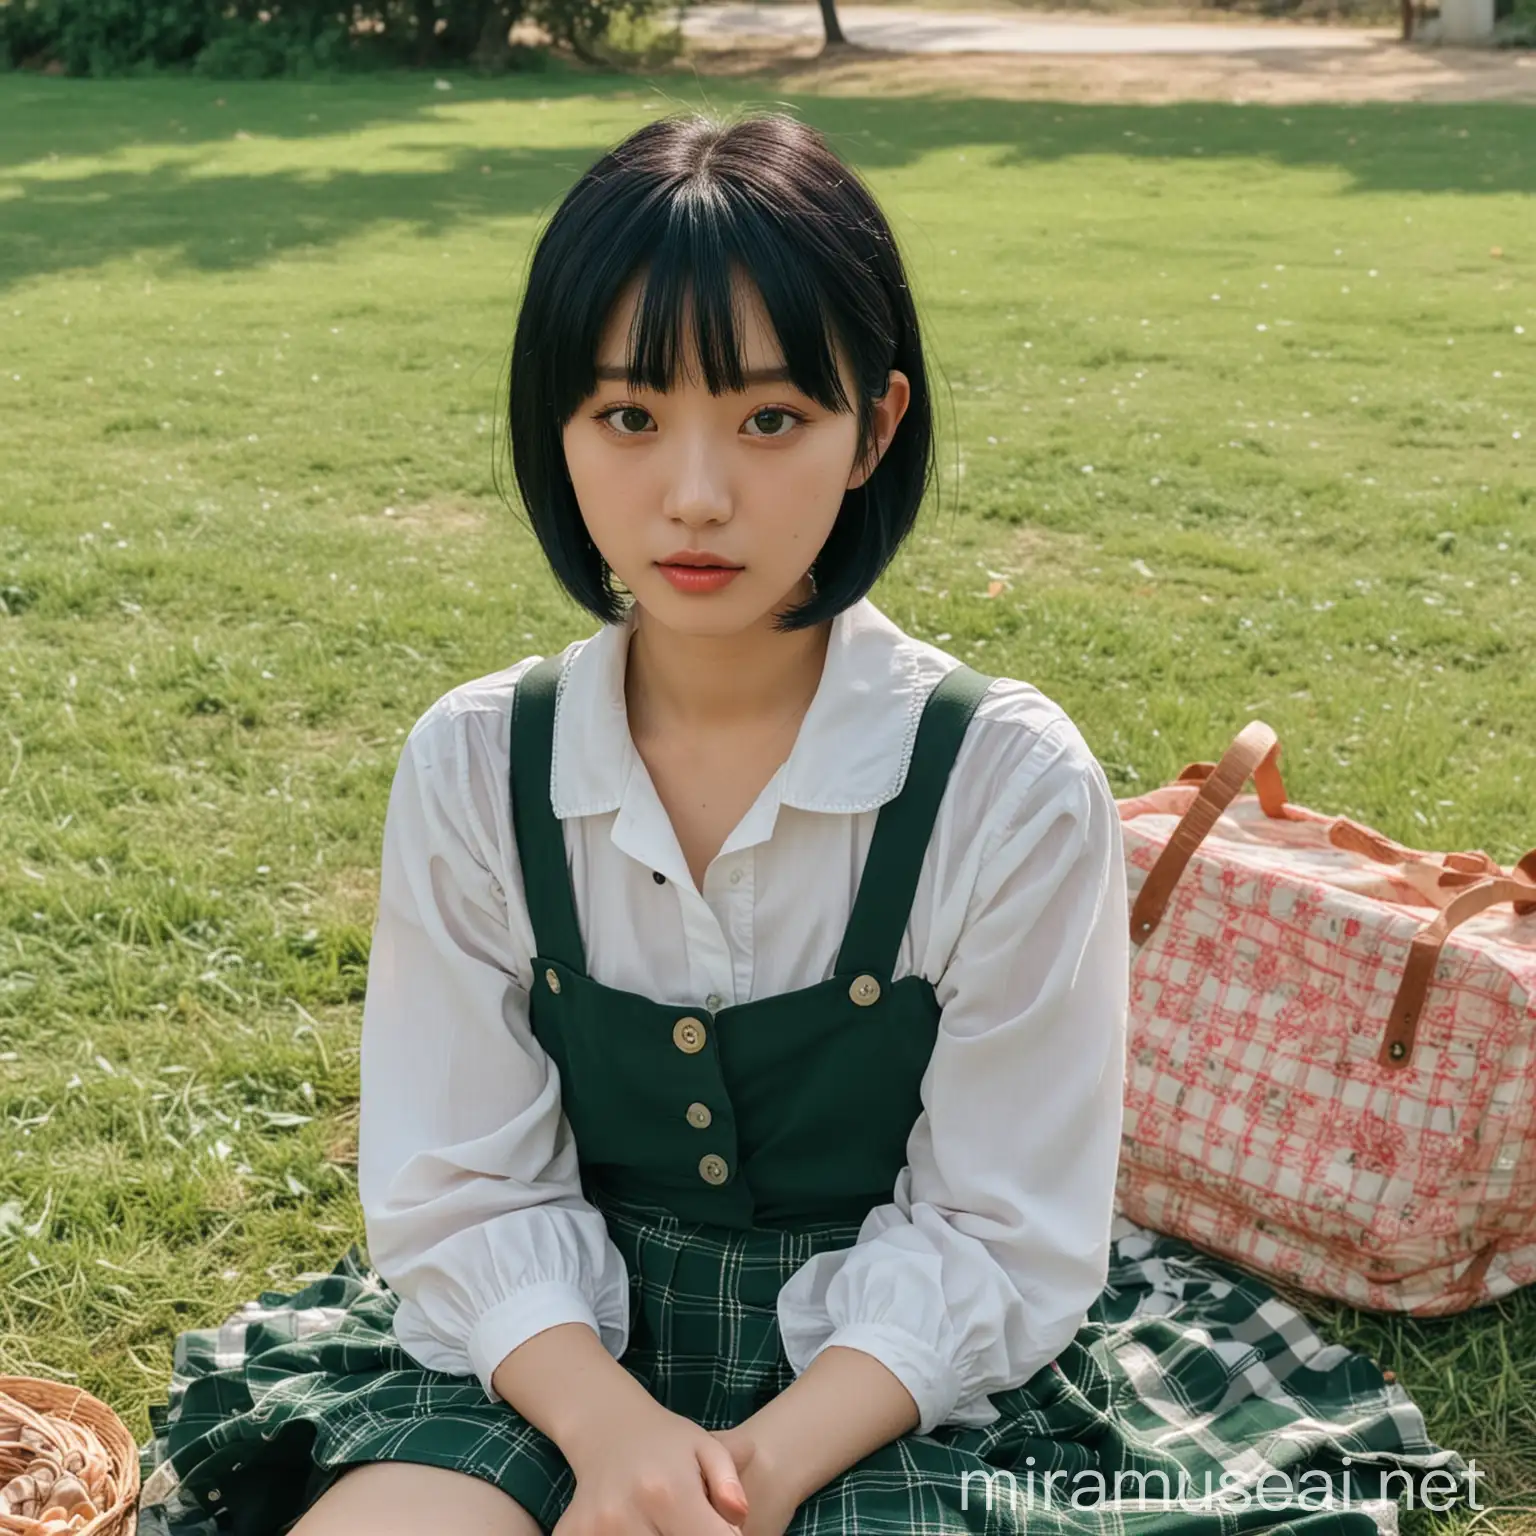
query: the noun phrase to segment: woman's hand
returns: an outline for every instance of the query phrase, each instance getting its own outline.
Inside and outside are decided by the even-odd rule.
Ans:
[[[554,1536],[730,1536],[737,1536],[748,1515],[748,1500],[730,1451],[716,1436],[651,1400],[640,1410],[629,1409],[583,1425],[580,1440],[565,1451],[577,1483],[572,1500],[554,1527]]]
[[[504,1359],[493,1374],[493,1387],[501,1398],[554,1441],[574,1474],[576,1486],[570,1503],[554,1527],[560,1536],[734,1536],[747,1513],[746,1498],[729,1451],[698,1424],[663,1407],[605,1348],[595,1330],[581,1321],[552,1326],[530,1337]]]
[[[754,1428],[750,1419],[739,1426],[713,1433],[730,1454],[745,1490],[748,1513],[741,1525],[743,1536],[783,1536],[799,1507],[801,1501],[790,1480],[774,1462],[771,1446]]]

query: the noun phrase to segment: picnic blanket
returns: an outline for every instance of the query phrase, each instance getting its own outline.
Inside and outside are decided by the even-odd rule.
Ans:
[[[1108,1282],[1070,1346],[1027,1384],[992,1398],[1002,1410],[998,1424],[979,1428],[942,1425],[929,1436],[908,1435],[841,1477],[880,1477],[901,1496],[900,1514],[848,1517],[860,1504],[837,1498],[838,1479],[800,1509],[787,1536],[947,1536],[951,1533],[1031,1531],[1031,1536],[1213,1536],[1283,1528],[1287,1536],[1370,1536],[1397,1531],[1398,1499],[1438,1472],[1437,1490],[1466,1486],[1467,1462],[1431,1441],[1418,1406],[1365,1355],[1322,1340],[1303,1316],[1264,1282],[1222,1259],[1117,1217]],[[498,1463],[529,1455],[531,1427],[503,1404],[488,1402],[479,1381],[424,1371],[399,1348],[390,1327],[397,1301],[355,1248],[334,1269],[293,1294],[265,1293],[216,1327],[180,1335],[168,1403],[150,1412],[156,1437],[142,1449],[140,1536],[274,1536],[349,1463],[374,1459],[437,1460],[428,1438],[402,1453],[403,1438],[468,1415],[480,1423],[474,1470],[495,1480]],[[539,1517],[548,1529],[571,1490],[553,1470],[559,1492]]]

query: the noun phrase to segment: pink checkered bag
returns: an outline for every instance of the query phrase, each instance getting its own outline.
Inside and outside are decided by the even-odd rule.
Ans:
[[[1193,763],[1171,785],[1119,802],[1132,910],[1131,1013],[1119,1203],[1126,1216],[1292,1285],[1365,1308],[1435,1315],[1480,1305],[1536,1279],[1536,850],[1507,870],[1483,853],[1428,853],[1403,846],[1358,823],[1287,803],[1273,730],[1257,721],[1244,727],[1219,764]]]

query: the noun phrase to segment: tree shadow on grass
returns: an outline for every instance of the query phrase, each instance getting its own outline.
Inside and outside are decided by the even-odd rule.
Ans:
[[[21,205],[9,204],[16,223],[0,251],[0,287],[55,270],[86,270],[146,251],[202,272],[249,270],[286,255],[314,253],[382,225],[401,227],[427,238],[458,227],[550,210],[581,169],[571,152],[527,153],[421,145],[430,168],[373,172],[352,167],[323,172],[286,170],[258,175],[195,176],[179,163],[131,173],[106,172],[31,185]]]
[[[149,253],[209,271],[250,269],[288,253],[323,249],[385,224],[403,224],[426,236],[507,218],[546,216],[588,163],[626,130],[612,127],[615,106],[637,126],[661,108],[767,106],[771,99],[737,82],[690,89],[673,76],[659,86],[631,77],[458,79],[452,94],[433,91],[431,77],[396,76],[335,83],[274,82],[240,85],[185,81],[101,82],[0,80],[0,178],[7,239],[0,243],[0,286]],[[1347,192],[1480,195],[1536,192],[1536,109],[1501,105],[1242,106],[1198,103],[1169,106],[1105,106],[1029,101],[802,96],[771,97],[821,129],[860,172],[879,174],[945,151],[979,150],[1001,168],[1026,168],[1094,156],[1135,157],[1157,164],[1247,162],[1257,192],[1268,169],[1342,171]],[[581,98],[602,134],[582,143],[578,129],[562,143],[511,149],[474,143],[481,114],[505,143],[505,113],[540,115]],[[206,164],[210,151],[239,132],[291,142],[334,140],[308,163],[222,175]],[[190,151],[156,163],[71,169],[70,158],[170,146]],[[383,128],[391,160],[373,171],[351,136]],[[419,169],[398,162],[419,155]]]
[[[381,71],[302,80],[223,81],[168,73],[145,78],[94,80],[0,73],[0,174],[54,158],[107,156],[129,147],[188,147],[230,140],[238,131],[289,141],[320,139],[412,122],[431,122],[446,108],[467,102],[503,101],[518,108],[544,100],[553,103],[636,85],[632,79],[575,71],[557,62],[548,71],[487,77],[460,72]],[[448,80],[450,90],[437,89],[438,79]]]
[[[1536,108],[1498,104],[1237,105],[1203,102],[1168,105],[1122,105],[984,100],[941,102],[813,96],[799,99],[811,121],[839,138],[861,169],[904,165],[927,153],[971,147],[996,149],[993,164],[1020,166],[1098,155],[1156,160],[1252,161],[1256,187],[1268,169],[1342,171],[1349,192],[1494,194],[1536,192]]]

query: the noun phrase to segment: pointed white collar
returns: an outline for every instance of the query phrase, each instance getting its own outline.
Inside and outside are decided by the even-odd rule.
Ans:
[[[822,675],[789,757],[777,776],[780,803],[804,810],[849,813],[871,810],[893,798],[904,784],[922,708],[931,689],[958,661],[943,651],[906,635],[866,597],[834,618]],[[624,686],[629,641],[635,620],[632,614],[567,647],[557,698],[551,789],[554,811],[561,819],[619,810],[638,755],[629,732]]]

